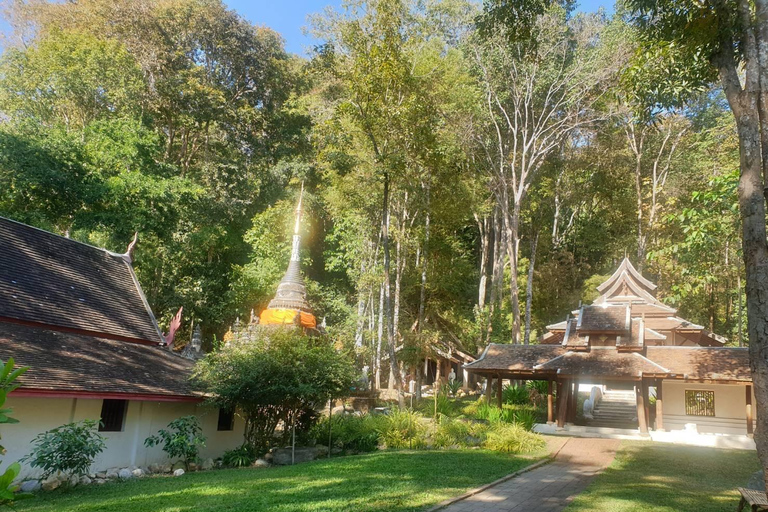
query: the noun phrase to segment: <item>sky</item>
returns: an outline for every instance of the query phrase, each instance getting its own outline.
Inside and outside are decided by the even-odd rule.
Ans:
[[[287,51],[301,55],[307,55],[307,50],[316,42],[310,37],[302,33],[302,28],[308,25],[307,17],[311,14],[322,12],[326,6],[339,7],[342,0],[224,0],[226,4],[254,24],[267,26],[281,34],[285,41]],[[613,0],[580,0],[578,10],[592,12],[602,6],[612,10]],[[6,22],[0,16],[0,33],[7,33],[9,28]],[[2,40],[0,40],[0,51],[2,51]]]

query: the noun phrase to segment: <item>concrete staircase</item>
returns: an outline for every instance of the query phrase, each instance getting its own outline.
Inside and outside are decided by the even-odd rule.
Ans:
[[[590,427],[594,427],[624,429],[638,429],[636,401],[634,390],[609,390],[604,393],[602,398],[593,412],[594,419],[586,419],[586,425]]]

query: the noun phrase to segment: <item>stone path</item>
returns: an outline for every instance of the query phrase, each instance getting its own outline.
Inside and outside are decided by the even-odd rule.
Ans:
[[[619,440],[607,439],[569,438],[553,462],[520,475],[446,507],[440,512],[554,512],[562,510],[581,492],[585,489],[595,475],[611,463],[619,444]]]

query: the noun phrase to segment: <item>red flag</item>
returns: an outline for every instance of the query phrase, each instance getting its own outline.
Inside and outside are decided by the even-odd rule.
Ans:
[[[183,305],[172,319],[169,325],[169,332],[163,336],[165,340],[166,345],[170,348],[172,348],[175,335],[181,324]]]

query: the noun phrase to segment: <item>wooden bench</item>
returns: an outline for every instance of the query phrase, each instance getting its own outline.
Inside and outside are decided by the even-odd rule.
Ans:
[[[765,493],[767,492],[744,488],[737,488],[741,495],[741,497],[737,512],[741,512],[745,505],[749,504],[751,512],[764,511],[768,511],[768,498]]]

